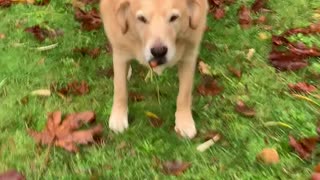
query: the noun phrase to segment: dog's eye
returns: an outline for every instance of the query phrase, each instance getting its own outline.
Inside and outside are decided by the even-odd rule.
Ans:
[[[171,16],[169,21],[172,22],[176,21],[179,17],[178,15],[173,15]]]
[[[146,24],[148,23],[147,19],[143,16],[138,16],[138,18],[137,16],[138,20]]]

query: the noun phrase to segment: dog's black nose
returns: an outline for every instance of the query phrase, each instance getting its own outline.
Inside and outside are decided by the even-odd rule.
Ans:
[[[167,54],[168,48],[165,46],[159,45],[161,46],[156,46],[152,48],[151,49],[151,53],[154,57],[155,58],[162,58]]]

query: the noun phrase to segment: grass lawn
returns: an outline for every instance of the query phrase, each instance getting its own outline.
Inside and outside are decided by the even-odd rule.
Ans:
[[[40,6],[18,4],[0,10],[0,32],[6,36],[0,42],[0,172],[10,169],[17,169],[29,179],[162,179],[299,179],[309,179],[315,165],[319,162],[320,158],[316,155],[309,161],[302,160],[288,144],[288,134],[298,137],[316,135],[316,124],[320,116],[319,107],[305,100],[294,98],[288,91],[288,83],[308,82],[319,86],[320,80],[312,77],[313,73],[320,73],[320,62],[318,58],[311,59],[308,67],[295,72],[278,72],[268,63],[268,54],[271,49],[271,34],[278,34],[290,28],[307,26],[316,21],[315,10],[320,8],[320,0],[298,0],[270,1],[267,6],[273,11],[267,15],[273,30],[265,30],[258,25],[245,30],[241,29],[238,22],[237,11],[241,4],[251,5],[252,0],[240,0],[227,8],[227,16],[219,21],[209,16],[208,24],[211,30],[205,34],[204,40],[213,44],[215,48],[209,49],[203,46],[200,56],[212,69],[219,83],[224,89],[222,93],[213,97],[201,96],[194,90],[193,109],[199,135],[212,129],[221,132],[225,138],[203,153],[198,152],[195,147],[204,141],[200,138],[189,140],[179,138],[173,130],[176,95],[178,90],[178,81],[175,68],[166,70],[162,76],[156,77],[154,81],[145,81],[148,70],[133,62],[133,75],[129,83],[129,90],[145,95],[145,100],[141,102],[130,102],[130,127],[124,134],[116,135],[107,128],[112,103],[113,81],[101,73],[101,69],[108,69],[112,64],[111,55],[103,51],[98,58],[93,59],[89,56],[82,56],[73,52],[75,47],[105,47],[106,39],[102,28],[96,31],[87,32],[80,29],[80,24],[74,20],[74,9],[63,1],[53,1],[47,6]],[[73,154],[59,148],[48,149],[37,145],[27,133],[28,128],[41,130],[46,122],[46,113],[61,109],[64,114],[89,110],[96,111],[98,121],[104,125],[103,143],[90,146],[82,146],[79,153]],[[49,97],[40,97],[30,96],[26,104],[19,101],[35,89],[49,89],[53,82],[61,86],[73,80],[86,80],[90,87],[90,93],[83,96],[71,96],[66,100],[54,94]],[[53,28],[59,28],[64,31],[64,35],[55,39],[48,39],[40,43],[23,29],[37,24]],[[192,166],[179,177],[164,175],[155,158],[163,161],[176,159],[191,162]],[[257,154],[265,147],[276,148],[281,159],[277,165],[262,165],[255,160]],[[233,110],[237,100],[243,100],[257,111],[256,118],[245,118]],[[144,111],[151,111],[165,120],[161,128],[152,128],[145,115]],[[235,77],[228,71],[228,66],[241,68],[242,74],[241,79]],[[57,47],[47,51],[38,51],[33,48],[50,45],[58,43]],[[320,104],[319,91],[307,96]],[[246,59],[249,48],[254,48],[256,52],[251,60]],[[290,126],[271,125],[267,122],[281,122]],[[200,84],[201,76],[197,71],[195,85]],[[320,45],[320,36],[314,36],[315,42]],[[264,40],[260,38],[261,33],[269,37]],[[160,104],[157,97],[157,88],[160,92]],[[118,146],[125,143],[124,147]]]

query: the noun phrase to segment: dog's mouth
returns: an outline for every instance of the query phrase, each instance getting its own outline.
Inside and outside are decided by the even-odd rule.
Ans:
[[[167,62],[166,58],[156,58],[149,61],[149,66],[152,68],[156,68],[158,66],[165,64]]]

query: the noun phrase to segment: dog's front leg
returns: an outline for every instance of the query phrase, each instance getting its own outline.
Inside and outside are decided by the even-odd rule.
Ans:
[[[193,81],[196,63],[196,55],[191,56],[189,55],[184,57],[187,59],[184,59],[180,62],[178,66],[179,70],[179,91],[177,99],[177,107],[175,115],[175,130],[176,132],[184,137],[191,138],[193,138],[196,134],[197,133],[191,110],[192,102],[192,93]]]
[[[127,92],[127,82],[128,62],[128,58],[120,53],[118,53],[114,52],[113,58],[114,80],[114,93],[112,110],[111,115],[109,121],[109,128],[115,132],[120,133],[124,131],[124,130],[128,128],[128,108],[127,101],[128,97]]]

